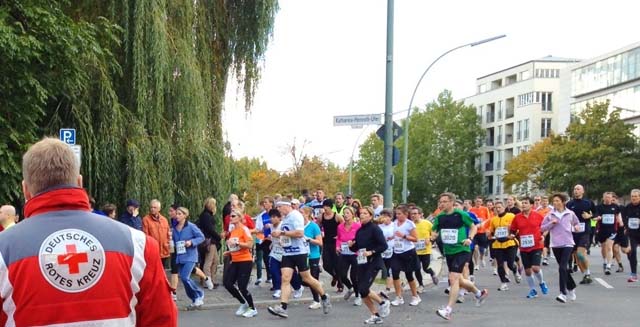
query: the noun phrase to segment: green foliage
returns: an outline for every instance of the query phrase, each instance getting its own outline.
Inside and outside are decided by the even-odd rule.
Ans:
[[[471,198],[481,193],[482,176],[475,166],[479,146],[484,134],[477,117],[475,110],[472,106],[466,106],[461,102],[454,101],[450,91],[445,90],[439,95],[437,100],[427,105],[425,110],[412,113],[409,138],[408,171],[407,183],[409,192],[408,201],[430,208],[435,208],[437,201],[437,196],[444,191],[452,192],[463,198]],[[401,171],[401,164],[396,171]]]
[[[176,202],[198,212],[206,196],[216,196],[222,206],[227,195],[236,188],[241,176],[223,145],[221,115],[229,71],[233,73],[240,83],[248,110],[251,104],[265,51],[271,36],[274,19],[278,8],[277,1],[173,0],[133,0],[17,1],[0,1],[0,123],[7,127],[0,132],[6,143],[0,146],[0,171],[4,180],[0,190],[0,200],[16,202],[19,198],[20,158],[28,146],[43,136],[57,134],[59,128],[76,127],[83,153],[81,170],[88,190],[100,203],[111,202],[122,205],[126,198],[136,197],[145,205],[155,197],[166,205]]]
[[[375,133],[371,133],[359,149],[359,159],[354,164],[352,185],[354,198],[358,198],[368,203],[368,197],[374,193],[383,193],[384,183],[384,143]]]
[[[528,193],[527,184],[531,182],[531,190],[542,190],[544,186],[543,173],[544,166],[547,161],[549,152],[552,145],[552,138],[546,138],[533,145],[530,150],[520,154],[508,162],[506,166],[507,173],[504,176],[503,181],[506,189],[511,189],[512,186],[524,186],[525,192],[523,193]]]
[[[544,168],[542,177],[546,190],[569,190],[574,184],[582,184],[593,198],[599,198],[604,191],[613,191],[619,194],[625,194],[632,188],[636,188],[640,180],[640,154],[638,146],[638,139],[632,132],[633,126],[624,123],[619,117],[619,110],[609,112],[609,103],[605,102],[587,106],[585,110],[578,115],[579,119],[570,124],[565,135],[553,137],[552,142]]]

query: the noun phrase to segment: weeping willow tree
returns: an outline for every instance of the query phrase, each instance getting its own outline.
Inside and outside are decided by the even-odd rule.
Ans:
[[[34,123],[34,135],[55,135],[61,127],[76,127],[82,149],[82,173],[85,177],[85,187],[100,203],[111,202],[122,204],[126,198],[137,198],[144,204],[155,197],[166,204],[177,203],[199,211],[206,196],[225,198],[234,187],[234,165],[224,145],[221,120],[226,86],[230,77],[235,77],[241,86],[247,110],[251,107],[265,51],[269,42],[278,5],[276,0],[257,1],[253,0],[79,0],[58,2],[34,1],[9,2],[9,12],[31,7],[59,10],[59,15],[75,28],[71,31],[86,30],[91,39],[86,36],[79,41],[91,40],[70,68],[78,70],[79,77],[71,76],[74,85],[47,94]]]

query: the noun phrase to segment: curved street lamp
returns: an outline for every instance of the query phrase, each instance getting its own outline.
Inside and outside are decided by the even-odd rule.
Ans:
[[[408,151],[409,123],[412,106],[414,99],[415,95],[420,84],[427,73],[433,65],[441,59],[441,58],[454,51],[466,47],[472,47],[493,41],[507,36],[503,34],[503,35],[496,36],[478,41],[462,45],[451,49],[442,54],[433,61],[422,74],[416,85],[411,98],[407,112],[407,117],[405,121],[404,128],[404,137],[403,170],[402,201],[406,204],[407,198],[407,173]]]

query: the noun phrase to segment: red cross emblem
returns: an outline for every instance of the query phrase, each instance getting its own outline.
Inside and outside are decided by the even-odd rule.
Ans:
[[[69,274],[78,274],[79,272],[79,264],[88,262],[88,257],[87,253],[77,253],[76,244],[67,244],[66,249],[67,253],[65,254],[58,255],[57,260],[60,265],[66,264],[69,268]]]

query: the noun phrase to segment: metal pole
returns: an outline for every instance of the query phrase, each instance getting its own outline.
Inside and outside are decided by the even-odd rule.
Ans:
[[[409,124],[411,111],[415,95],[420,84],[427,73],[435,63],[439,61],[441,58],[454,51],[468,46],[472,47],[499,39],[505,37],[506,35],[497,36],[459,46],[449,50],[442,54],[433,61],[422,74],[416,85],[412,94],[407,113],[407,118],[405,119],[404,126],[403,163],[402,199],[403,203],[407,202],[408,191],[407,186],[407,174],[409,133]]]
[[[384,153],[384,200],[383,205],[387,208],[391,208],[393,203],[392,192],[393,179],[392,172],[393,126],[393,110],[392,106],[393,90],[393,36],[394,14],[394,0],[387,0],[387,29],[386,52],[386,81],[385,104],[385,124]]]

